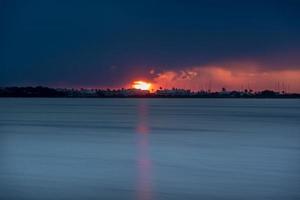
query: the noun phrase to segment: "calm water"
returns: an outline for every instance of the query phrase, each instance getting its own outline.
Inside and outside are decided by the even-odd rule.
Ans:
[[[69,199],[74,200],[125,199],[142,200],[169,199],[183,200],[188,199],[278,199],[283,200],[300,199],[300,100],[283,100],[209,99],[23,99],[0,99],[0,199],[59,200]]]

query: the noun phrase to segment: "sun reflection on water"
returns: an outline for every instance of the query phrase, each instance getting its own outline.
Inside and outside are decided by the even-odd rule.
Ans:
[[[151,180],[152,164],[149,154],[149,135],[150,131],[148,121],[149,109],[147,100],[143,99],[139,99],[138,110],[138,121],[136,130],[137,132],[137,147],[138,152],[137,165],[138,169],[137,192],[137,199],[140,200],[151,200],[153,196]]]

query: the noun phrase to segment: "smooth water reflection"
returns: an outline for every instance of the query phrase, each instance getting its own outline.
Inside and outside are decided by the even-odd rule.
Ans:
[[[138,143],[137,141],[138,155],[138,173],[139,171],[138,177],[138,181],[137,194],[138,200],[151,200],[153,195],[152,192],[152,184],[151,180],[152,172],[152,164],[151,159],[149,153],[149,140],[150,128],[148,119],[149,111],[149,106],[147,100],[143,100],[138,103],[138,116],[137,133]]]
[[[250,99],[30,99],[0,99],[0,200],[80,200],[84,199],[93,200],[103,199],[108,200],[120,199],[125,200],[159,200],[163,199],[178,200],[187,199],[191,200],[208,199],[216,200],[233,199],[251,200],[255,199],[286,200],[300,199],[300,100]]]

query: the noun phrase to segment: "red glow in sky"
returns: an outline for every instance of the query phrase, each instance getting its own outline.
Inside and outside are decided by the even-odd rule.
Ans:
[[[167,88],[181,88],[195,90],[206,90],[219,91],[223,86],[229,90],[242,90],[246,89],[259,90],[263,90],[267,89],[279,91],[300,92],[300,69],[278,70],[264,70],[254,67],[242,68],[234,67],[210,66],[205,67],[195,67],[178,70],[170,70],[159,73],[153,80],[153,87],[156,89],[160,87]]]

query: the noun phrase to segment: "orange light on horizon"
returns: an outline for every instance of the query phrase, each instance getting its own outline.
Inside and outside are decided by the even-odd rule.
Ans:
[[[144,90],[148,90],[150,91],[152,85],[153,84],[142,81],[134,81],[132,87],[132,88],[137,89]]]

